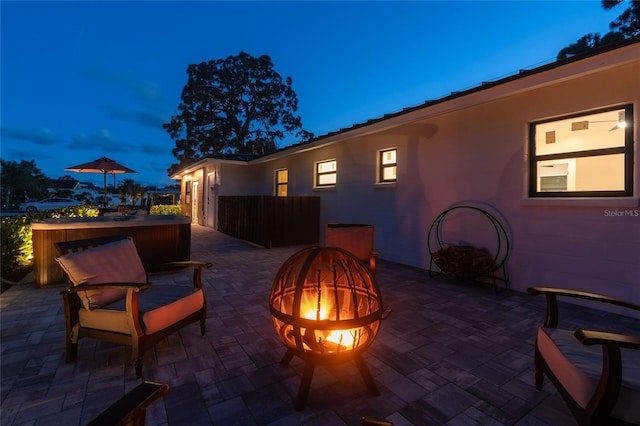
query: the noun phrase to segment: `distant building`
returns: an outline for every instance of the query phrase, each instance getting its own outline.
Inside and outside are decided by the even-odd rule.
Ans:
[[[180,203],[180,190],[172,188],[165,188],[163,189],[151,190],[145,191],[145,194],[141,201],[141,205],[144,206],[150,207],[154,205],[175,205]]]
[[[80,181],[73,179],[48,179],[46,186],[47,191],[52,194],[58,191],[64,190],[73,192],[80,187]]]
[[[63,179],[48,179],[46,188],[49,195],[59,195],[69,196],[73,198],[84,198],[84,201],[91,203],[95,203],[96,199],[102,196],[103,193],[101,189],[97,187],[91,182],[81,182],[72,178],[65,178]]]

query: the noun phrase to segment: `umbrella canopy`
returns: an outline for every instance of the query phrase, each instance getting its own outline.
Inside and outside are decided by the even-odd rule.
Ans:
[[[104,190],[103,203],[105,208],[107,204],[107,192],[106,177],[107,173],[117,174],[124,173],[137,173],[137,172],[127,167],[120,164],[113,160],[106,157],[102,157],[93,161],[65,168],[65,170],[77,172],[98,173],[103,173],[104,179]]]

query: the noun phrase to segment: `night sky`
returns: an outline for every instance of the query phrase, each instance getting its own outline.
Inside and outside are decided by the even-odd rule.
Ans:
[[[254,56],[270,55],[276,71],[292,78],[304,127],[318,136],[481,84],[554,61],[559,50],[590,32],[607,33],[609,24],[626,6],[604,12],[599,1],[345,2],[162,2],[2,1],[1,6],[1,155],[3,160],[33,160],[46,175],[54,179],[67,174],[102,186],[101,175],[70,173],[63,168],[106,156],[140,172],[135,175],[124,175],[146,186],[172,184],[165,171],[175,160],[171,152],[175,144],[161,126],[176,113],[189,64],[223,58],[244,51]],[[288,140],[281,147],[298,141]]]

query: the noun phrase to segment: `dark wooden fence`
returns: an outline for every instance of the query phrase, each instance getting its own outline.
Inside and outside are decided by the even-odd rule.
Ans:
[[[318,243],[320,226],[320,197],[286,197],[264,196],[219,196],[218,201],[218,230],[231,236],[252,242],[267,248],[294,245]]]

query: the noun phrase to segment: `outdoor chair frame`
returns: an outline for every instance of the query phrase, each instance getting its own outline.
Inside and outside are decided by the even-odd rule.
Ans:
[[[550,342],[546,335],[553,335],[554,330],[562,330],[559,326],[559,309],[558,298],[562,297],[586,300],[626,308],[636,312],[640,311],[640,305],[599,294],[568,289],[545,287],[529,287],[526,292],[531,295],[544,295],[546,299],[546,316],[543,326],[539,329],[534,351],[535,383],[537,391],[542,389],[543,375],[547,376],[555,386],[570,409],[578,424],[585,425],[638,424],[640,411],[636,411],[631,422],[616,417],[613,412],[619,400],[625,379],[633,385],[625,385],[632,390],[626,395],[632,395],[625,400],[625,409],[637,410],[640,402],[640,389],[635,387],[640,383],[638,360],[640,360],[640,336],[601,331],[579,329],[572,333],[576,340],[570,339],[560,343],[549,351]],[[581,403],[574,397],[577,380],[566,373],[568,363],[562,364],[564,357],[580,371],[586,371],[588,365],[592,366],[591,370],[600,371],[599,377],[590,379],[596,381],[593,392],[589,394],[588,389],[579,389],[588,397],[586,403]],[[599,357],[592,357],[600,351],[589,351],[591,346],[601,345],[601,353]],[[567,388],[574,388],[574,396]],[[546,347],[546,351],[541,350],[542,345]],[[550,354],[545,357],[544,352]],[[633,362],[628,362],[631,357]]]
[[[151,286],[149,278],[159,274],[178,272],[183,272],[188,268],[193,268],[193,287],[202,291],[202,270],[210,267],[212,263],[192,261],[178,261],[164,264],[154,269],[153,274],[147,273],[147,283],[110,283],[86,285],[85,284],[75,285],[68,279],[69,288],[61,293],[65,315],[65,327],[66,333],[65,356],[66,362],[73,362],[77,360],[78,340],[85,337],[131,346],[133,359],[135,364],[136,378],[142,378],[142,362],[144,354],[158,342],[173,333],[187,325],[199,321],[201,334],[203,337],[206,330],[206,300],[204,300],[200,309],[184,318],[171,324],[164,328],[151,334],[146,334],[140,318],[139,305],[140,294]],[[126,289],[126,310],[129,324],[131,324],[127,333],[80,326],[80,310],[85,309],[78,293],[89,288],[93,290],[108,289]],[[61,242],[54,244],[61,255],[88,250],[106,244],[130,238],[126,236],[117,236]]]

